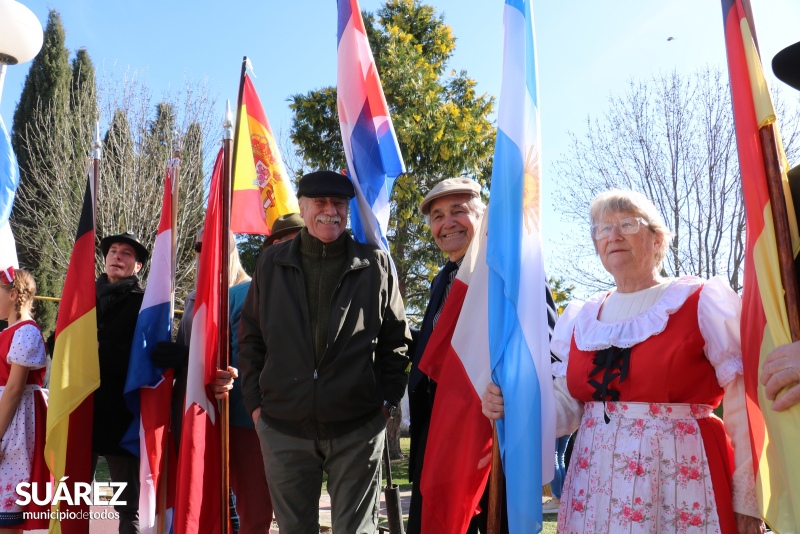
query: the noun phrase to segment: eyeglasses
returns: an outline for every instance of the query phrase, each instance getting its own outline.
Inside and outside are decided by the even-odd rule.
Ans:
[[[201,251],[202,246],[202,242],[197,242],[194,244],[194,248],[195,252],[199,254]]]
[[[645,227],[649,227],[648,223],[641,217],[629,217],[621,219],[619,222],[606,222],[592,225],[591,229],[592,237],[596,240],[605,239],[609,237],[615,227],[619,228],[620,233],[627,235],[634,234],[638,232],[643,223]]]

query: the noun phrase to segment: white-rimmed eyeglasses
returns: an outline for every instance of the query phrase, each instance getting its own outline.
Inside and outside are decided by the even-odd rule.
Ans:
[[[591,229],[592,237],[596,240],[604,239],[609,237],[615,227],[618,227],[621,234],[629,235],[637,233],[639,231],[641,224],[648,228],[648,223],[641,217],[626,217],[617,222],[605,222],[592,225]]]

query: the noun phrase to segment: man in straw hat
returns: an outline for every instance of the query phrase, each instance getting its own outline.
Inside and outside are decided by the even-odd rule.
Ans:
[[[421,531],[422,509],[422,497],[420,486],[424,457],[436,388],[436,383],[421,371],[418,366],[464,257],[478,227],[485,208],[480,196],[480,185],[469,177],[448,178],[435,185],[426,196],[420,206],[420,210],[428,219],[433,239],[438,247],[449,259],[431,283],[431,295],[423,320],[413,357],[408,387],[411,425],[410,429],[411,445],[409,463],[409,477],[412,482],[412,491],[407,534],[417,534]],[[470,526],[468,532],[477,532],[478,518]]]

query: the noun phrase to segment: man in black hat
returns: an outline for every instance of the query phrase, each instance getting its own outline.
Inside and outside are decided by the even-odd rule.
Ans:
[[[319,530],[318,510],[323,471],[327,473],[334,533],[374,533],[377,528],[381,460],[385,424],[400,401],[406,384],[407,346],[411,338],[389,257],[377,247],[356,243],[345,230],[349,200],[356,194],[348,177],[327,170],[304,175],[298,186],[299,207],[305,226],[293,240],[268,247],[260,256],[244,306],[239,331],[239,357],[245,406],[253,418],[259,437],[276,518],[283,532],[317,534]]]
[[[126,504],[114,506],[119,514],[119,534],[137,534],[139,530],[138,514],[139,494],[139,459],[119,444],[133,419],[133,415],[128,409],[123,396],[134,332],[144,293],[137,274],[149,257],[149,253],[134,233],[126,232],[122,234],[104,237],[100,244],[105,261],[105,272],[99,276],[96,282],[96,303],[100,373],[100,385],[94,393],[94,412],[92,441],[93,463],[93,473],[99,456],[105,456],[112,481],[126,483],[120,500]]]

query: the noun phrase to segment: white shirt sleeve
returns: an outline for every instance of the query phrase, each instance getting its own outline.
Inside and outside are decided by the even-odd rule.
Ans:
[[[723,399],[723,417],[725,428],[734,449],[734,472],[732,477],[733,505],[735,512],[754,517],[760,517],[756,493],[748,422],[747,418],[740,335],[741,301],[739,297],[722,277],[714,277],[704,285],[698,303],[698,323],[706,344],[704,348],[706,356],[714,367],[718,381],[725,391]]]
[[[584,410],[583,403],[573,398],[569,393],[566,381],[567,366],[576,317],[582,308],[584,303],[576,300],[570,303],[561,315],[556,323],[550,346],[551,352],[562,361],[552,362],[552,370],[556,410],[556,435],[559,437],[572,434],[579,426]]]
[[[553,377],[565,377],[566,373],[575,322],[578,314],[582,309],[584,302],[575,300],[570,302],[556,323],[552,338],[550,344],[550,351],[562,361],[552,363],[552,373]]]
[[[723,399],[723,417],[725,428],[734,449],[734,470],[732,478],[733,507],[735,512],[754,517],[760,517],[759,509],[757,500],[749,429],[745,403],[745,389],[743,376],[739,373],[725,388],[725,393]]]
[[[7,362],[11,364],[15,364],[34,369],[38,369],[46,366],[46,354],[45,347],[40,330],[32,324],[24,324],[15,333],[7,357]]]
[[[738,375],[743,373],[741,353],[740,328],[741,314],[741,301],[739,297],[729,286],[726,280],[718,276],[707,281],[701,290],[698,306],[698,322],[701,333],[706,343],[704,349],[706,356],[714,368],[720,385],[724,387]]]

